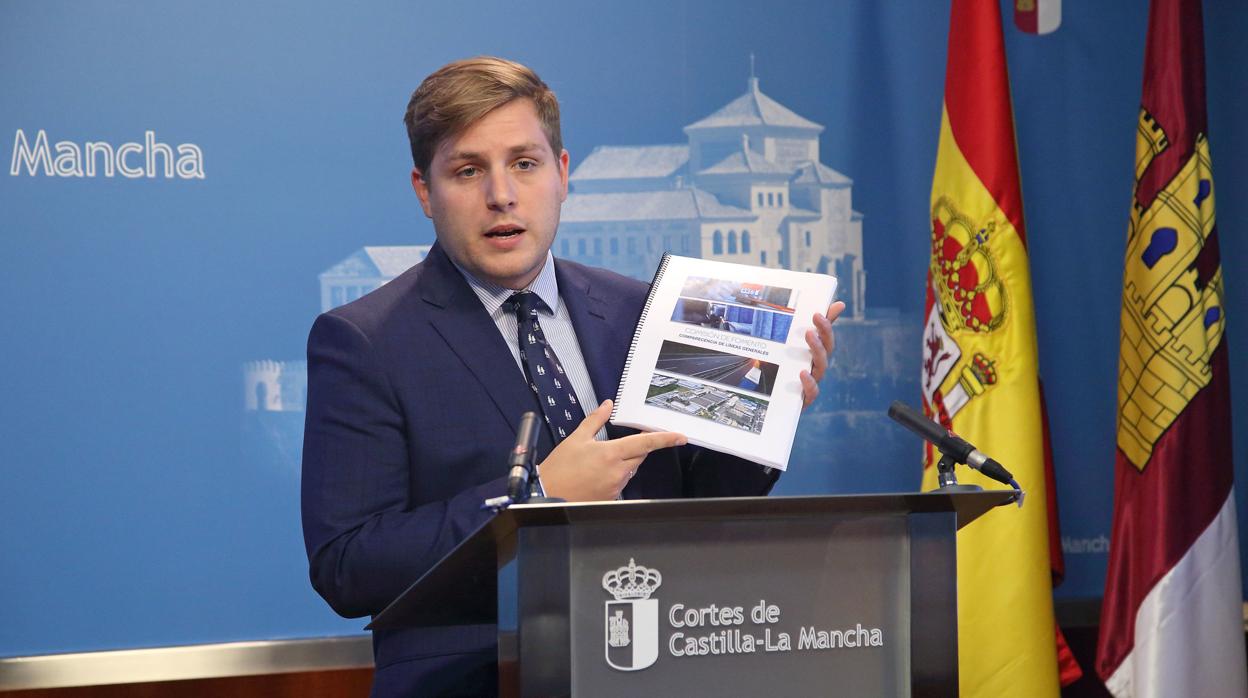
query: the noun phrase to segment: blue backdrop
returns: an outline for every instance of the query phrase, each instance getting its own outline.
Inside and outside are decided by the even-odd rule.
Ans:
[[[822,126],[821,162],[852,179],[853,208],[861,213],[866,319],[897,331],[880,341],[915,360],[911,367],[868,366],[882,381],[829,380],[819,405],[806,416],[781,494],[911,490],[918,485],[919,443],[878,416],[893,396],[918,404],[918,334],[928,247],[928,199],[940,116],[949,7],[938,2],[539,2],[414,3],[72,2],[65,0],[0,4],[0,149],[9,168],[0,177],[3,321],[0,325],[0,656],[358,632],[364,623],[336,618],[308,586],[298,518],[299,366],[307,330],[322,306],[322,272],[357,269],[345,261],[366,246],[429,245],[434,236],[408,185],[410,162],[401,115],[418,80],[448,60],[487,52],[534,66],[562,98],[565,142],[576,168],[595,147],[683,143],[683,129],[745,93],[752,52],[762,92]],[[1035,38],[1006,27],[1039,328],[1040,359],[1049,399],[1068,578],[1058,597],[1097,597],[1102,591],[1111,505],[1120,286],[1146,23],[1145,2],[1068,3],[1056,34]],[[1227,293],[1236,435],[1248,434],[1248,367],[1237,358],[1248,343],[1248,245],[1245,241],[1248,148],[1242,66],[1248,63],[1248,7],[1212,2],[1205,8],[1210,128]],[[257,407],[256,385],[268,376],[284,393],[276,410]],[[1235,444],[1241,512],[1248,469],[1244,437]],[[37,154],[39,132],[46,134],[47,169]],[[850,340],[836,359],[855,361]],[[72,175],[76,148],[84,176]],[[129,141],[143,150],[118,156]],[[164,177],[166,157],[179,167]]]

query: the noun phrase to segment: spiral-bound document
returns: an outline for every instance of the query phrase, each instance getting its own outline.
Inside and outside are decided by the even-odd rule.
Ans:
[[[782,470],[786,469],[802,405],[801,370],[810,368],[812,357],[804,336],[813,326],[812,315],[824,313],[832,301],[838,281],[832,276],[666,255],[660,263],[633,340],[611,416],[612,423],[652,431],[676,431],[685,434],[690,442]]]

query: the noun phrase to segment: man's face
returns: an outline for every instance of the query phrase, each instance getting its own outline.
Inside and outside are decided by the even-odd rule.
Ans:
[[[438,241],[455,262],[479,279],[513,289],[525,288],[539,274],[558,227],[561,203],[566,199],[568,188],[568,152],[553,153],[531,99],[517,99],[495,109],[460,134],[448,138],[439,144],[426,173],[413,168],[412,182],[425,214],[433,220]]]

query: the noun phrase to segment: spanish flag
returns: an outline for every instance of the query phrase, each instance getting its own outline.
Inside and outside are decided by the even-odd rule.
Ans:
[[[1229,384],[1223,284],[1215,210],[1215,192],[1207,130],[1201,0],[1153,0],[1150,7],[1141,106],[1136,124],[1135,184],[1125,250],[1120,347],[1113,526],[1098,645],[1097,671],[1115,697],[1132,698],[1175,696],[1248,696],[1241,604],[1241,578],[1233,481]]]
[[[1000,9],[998,0],[953,0],[942,120],[931,198],[931,260],[928,275],[922,381],[924,408],[929,416],[976,445],[1011,471],[1027,493],[1025,507],[1000,507],[958,533],[959,680],[962,696],[1034,698],[1059,695],[1058,656],[1051,589],[1050,496],[1033,305],[1014,130]],[[991,488],[1000,486],[963,466],[958,469],[959,482]],[[929,449],[924,470],[924,490],[936,487],[936,454]]]

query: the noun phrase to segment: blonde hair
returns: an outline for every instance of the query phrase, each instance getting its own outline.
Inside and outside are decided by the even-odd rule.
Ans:
[[[530,99],[535,106],[540,123],[554,154],[558,156],[562,151],[562,143],[558,102],[553,92],[531,69],[519,63],[495,57],[480,56],[449,63],[428,76],[414,92],[408,104],[404,119],[408,134],[414,166],[423,173],[427,172],[436,150],[443,140],[462,132],[491,111],[516,99]]]

